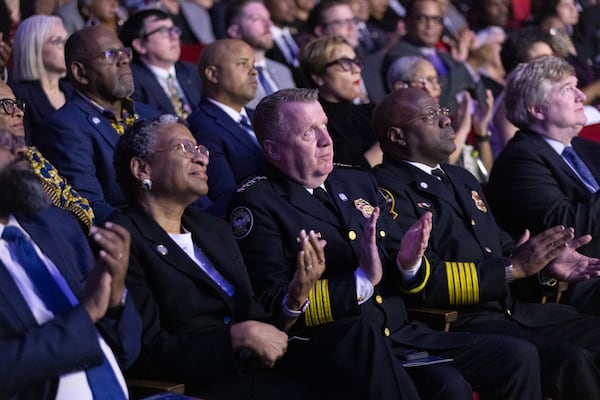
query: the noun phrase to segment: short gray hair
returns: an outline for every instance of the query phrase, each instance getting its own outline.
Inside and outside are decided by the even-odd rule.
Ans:
[[[147,159],[151,158],[155,151],[155,146],[158,139],[158,132],[163,126],[178,123],[184,123],[177,116],[169,114],[163,114],[154,119],[139,119],[130,127],[126,131],[119,139],[115,148],[113,160],[113,165],[116,175],[117,182],[125,196],[129,201],[134,200],[137,188],[139,183],[132,173],[130,166],[131,158],[138,157],[142,159]]]
[[[265,139],[271,139],[282,138],[287,134],[286,128],[289,124],[281,113],[281,109],[286,103],[297,102],[310,103],[318,101],[318,89],[296,88],[290,88],[281,90],[263,98],[256,107],[253,119],[253,127],[256,135],[260,143],[263,143]]]
[[[564,59],[551,56],[546,56],[531,61],[527,63],[521,63],[508,75],[504,91],[504,99],[506,110],[508,120],[521,129],[527,127],[532,121],[532,117],[528,110],[533,107],[544,105],[553,83],[557,83],[569,76],[574,76],[575,72],[572,66]]]
[[[394,84],[399,81],[408,83],[413,81],[416,73],[418,65],[427,59],[420,56],[402,56],[395,60],[388,69],[386,82],[389,90],[393,90]]]
[[[27,18],[20,23],[16,31],[13,45],[14,65],[12,70],[15,80],[39,80],[46,75],[46,71],[43,60],[42,54],[44,43],[48,38],[51,30],[54,24],[59,23],[62,25],[62,21],[58,16],[40,15],[34,15]]]

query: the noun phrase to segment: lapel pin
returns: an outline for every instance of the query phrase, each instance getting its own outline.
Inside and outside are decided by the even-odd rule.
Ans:
[[[97,125],[97,124],[101,124],[99,123],[101,122],[99,118],[95,117],[93,117],[92,120],[93,123]]]
[[[346,200],[347,202],[348,198],[344,193],[339,193],[338,196],[340,200],[345,202]]]
[[[428,184],[425,182],[421,181],[419,184],[419,185],[422,189],[426,189],[428,188]]]
[[[477,191],[473,190],[472,189],[471,194],[471,195],[477,209],[485,214],[488,210],[485,203],[482,199]]]
[[[162,255],[164,256],[168,254],[168,250],[165,245],[159,244],[156,247],[157,252]]]

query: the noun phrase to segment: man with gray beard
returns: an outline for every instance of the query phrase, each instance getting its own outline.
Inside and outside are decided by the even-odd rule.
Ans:
[[[130,48],[124,48],[114,32],[100,26],[95,26],[75,32],[65,43],[65,55],[67,67],[67,75],[76,91],[63,107],[53,114],[48,123],[49,132],[32,132],[32,141],[81,195],[88,199],[98,222],[103,222],[116,208],[124,204],[125,200],[117,184],[112,165],[114,147],[120,135],[139,117],[150,118],[159,115],[157,111],[144,104],[133,102],[130,97],[134,90],[134,86],[130,63],[132,55]]]
[[[75,218],[68,212],[49,205],[50,201],[26,158],[27,146],[22,138],[0,128],[0,272],[0,378],[0,398],[23,399],[62,399],[67,398],[90,399],[95,398],[128,399],[127,389],[119,365],[124,368],[131,364],[138,355],[140,346],[141,324],[132,302],[128,300],[125,279],[129,258],[130,235],[123,227],[108,223],[103,227],[92,227],[91,239],[100,250],[98,260],[94,260],[88,243]]]

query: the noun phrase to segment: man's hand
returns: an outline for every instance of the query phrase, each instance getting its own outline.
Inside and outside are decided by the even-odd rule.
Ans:
[[[422,216],[407,230],[402,238],[396,261],[398,266],[407,269],[411,268],[416,265],[423,256],[427,248],[432,226],[432,213],[427,212]]]
[[[376,286],[380,281],[383,274],[383,270],[381,261],[376,243],[376,224],[380,214],[380,210],[379,207],[375,207],[367,223],[364,228],[361,244],[361,253],[359,263],[359,265],[373,286]]]
[[[600,259],[588,257],[577,252],[576,249],[590,242],[592,239],[591,235],[585,235],[568,242],[560,251],[556,258],[546,267],[545,271],[550,275],[558,280],[570,282],[576,282],[589,279],[592,277],[600,276]]]
[[[563,251],[569,241],[573,239],[573,228],[566,229],[564,226],[555,226],[540,233],[531,238],[528,230],[526,230],[520,239],[510,258],[513,266],[513,279],[518,279],[533,275],[538,272]]]
[[[301,244],[301,249],[297,255],[297,268],[293,278],[288,287],[288,293],[287,306],[293,310],[299,310],[307,299],[310,291],[316,282],[321,276],[325,269],[326,262],[324,252],[326,241],[318,238],[314,231],[311,230],[307,236],[306,230],[302,230],[298,236],[298,240]]]
[[[103,228],[95,226],[91,228],[90,232],[94,241],[100,246],[99,258],[95,267],[107,272],[111,276],[110,308],[120,304],[125,284],[125,279],[129,262],[130,238],[129,232],[124,228],[108,221]]]
[[[282,357],[287,350],[288,338],[287,334],[280,330],[269,324],[251,320],[238,323],[232,325],[230,331],[233,351],[248,350],[266,367],[271,369],[277,360]]]

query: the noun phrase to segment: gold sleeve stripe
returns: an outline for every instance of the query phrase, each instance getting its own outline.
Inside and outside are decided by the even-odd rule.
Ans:
[[[305,314],[305,322],[306,326],[314,326],[328,323],[333,321],[330,298],[328,284],[328,279],[323,279],[317,281],[309,293],[310,304]]]
[[[414,288],[407,290],[401,287],[400,289],[403,293],[410,294],[414,294],[419,292],[422,291],[428,282],[431,272],[431,267],[429,262],[427,258],[423,256],[425,270],[423,282]]]
[[[458,305],[475,304],[479,302],[479,286],[477,272],[474,263],[452,262],[445,262],[446,270],[449,298],[449,305]]]

